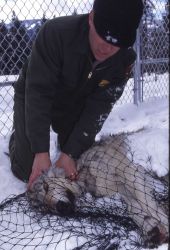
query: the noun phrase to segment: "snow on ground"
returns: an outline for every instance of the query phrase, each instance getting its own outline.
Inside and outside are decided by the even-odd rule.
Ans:
[[[133,104],[125,104],[121,106],[116,106],[112,111],[99,134],[96,136],[96,140],[98,140],[103,136],[110,134],[115,134],[123,132],[136,132],[134,133],[130,133],[129,138],[131,142],[132,149],[137,153],[135,161],[141,163],[144,167],[148,167],[146,163],[149,155],[151,160],[150,162],[153,169],[160,176],[165,175],[168,171],[168,105],[168,101],[166,98],[161,100],[150,100],[149,102],[140,104],[138,107]],[[26,184],[21,182],[13,176],[10,170],[10,163],[8,158],[4,152],[8,152],[8,143],[9,135],[5,138],[1,136],[0,139],[0,174],[1,178],[0,187],[0,202],[4,200],[7,197],[12,194],[18,194],[24,192],[26,189]],[[56,148],[56,135],[53,133],[51,133],[51,154],[52,158],[55,158]],[[168,250],[168,245],[164,245],[160,247],[159,246],[159,250]]]
[[[158,76],[157,82],[153,81],[153,75],[145,77],[144,86],[145,86],[144,97],[145,102],[137,106],[128,102],[133,102],[133,82],[131,78],[128,83],[122,96],[118,103],[123,105],[116,105],[113,109],[100,132],[96,137],[97,141],[103,136],[111,134],[115,134],[125,132],[136,132],[128,134],[132,149],[135,151],[135,161],[146,168],[151,168],[160,176],[165,175],[168,171],[168,137],[169,139],[168,130],[169,125],[168,122],[168,98],[159,99],[157,98],[150,99],[151,96],[158,97],[164,96],[168,89],[168,74],[165,74]],[[1,87],[0,85],[0,175],[1,179],[0,184],[0,202],[1,202],[10,195],[16,195],[22,193],[26,190],[26,184],[20,181],[11,174],[9,159],[5,153],[8,152],[8,142],[12,125],[13,88],[11,86]],[[52,160],[56,159],[56,153],[59,153],[56,146],[57,136],[51,132],[51,149],[50,151]],[[4,76],[0,78],[0,82],[12,81],[17,78],[14,76],[8,79]],[[158,248],[160,250],[167,250],[168,246],[164,245]],[[151,84],[152,81],[156,84]]]
[[[13,87],[8,85],[10,83],[8,82],[13,82],[17,80],[18,76],[19,75],[3,75],[5,76],[0,76],[0,135],[4,136],[8,135],[11,127],[12,127],[12,123],[13,111],[12,112],[13,104],[13,93],[14,95]],[[168,73],[160,74],[153,74],[155,73],[149,74],[145,73],[143,76],[143,99],[145,102],[152,97],[157,98],[157,97],[161,98],[166,96],[167,97],[169,85],[169,75]],[[127,83],[123,93],[120,99],[118,100],[117,105],[120,105],[129,103],[133,103],[134,95],[133,97],[134,89],[139,87],[134,87],[134,81],[132,77]],[[4,85],[7,84],[7,86]]]

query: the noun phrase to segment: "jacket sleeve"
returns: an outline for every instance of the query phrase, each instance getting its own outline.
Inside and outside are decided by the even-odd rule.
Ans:
[[[95,139],[96,134],[99,132],[102,127],[104,122],[108,116],[112,108],[115,103],[121,96],[128,79],[127,72],[127,68],[134,63],[136,56],[135,51],[127,61],[124,69],[124,73],[122,78],[114,78],[112,82],[108,85],[104,87],[97,87],[95,91],[87,99],[86,104],[83,112],[79,120],[76,124],[67,142],[61,150],[75,159],[78,159],[80,155],[92,145]]]
[[[112,108],[114,103],[118,100],[122,93],[124,88],[125,82],[121,81],[116,89],[114,84],[110,84],[110,86],[104,89],[98,87],[96,91],[88,97],[85,107],[81,116],[79,120],[76,124],[67,142],[61,150],[72,157],[72,158],[76,159],[86,150],[91,146],[95,139],[96,134],[99,132],[104,122],[108,116]]]
[[[32,152],[36,153],[41,152],[49,152],[49,141],[51,118],[51,110],[56,91],[56,85],[57,87],[60,71],[60,59],[61,57],[58,49],[60,46],[55,45],[60,42],[58,36],[57,38],[58,32],[53,30],[54,28],[50,22],[46,22],[42,29],[40,31],[33,47],[31,57],[29,62],[28,67],[26,78],[25,99],[25,111],[26,129],[26,133],[30,142],[31,146]]]

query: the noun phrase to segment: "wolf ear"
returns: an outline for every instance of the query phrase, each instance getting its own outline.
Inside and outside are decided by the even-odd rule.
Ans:
[[[52,177],[64,177],[65,179],[65,172],[63,168],[58,168],[60,167],[52,166],[54,167],[50,167],[47,173],[47,176],[51,178]]]

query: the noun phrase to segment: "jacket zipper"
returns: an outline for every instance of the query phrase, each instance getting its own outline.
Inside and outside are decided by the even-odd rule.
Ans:
[[[95,71],[99,70],[97,71],[102,70],[109,67],[109,66],[98,67],[97,69],[97,66],[101,63],[97,61],[96,60],[93,64],[90,58],[89,59],[92,66],[92,70],[90,71],[88,75],[88,79],[91,79],[92,76],[94,71],[97,70]]]
[[[96,66],[92,68],[93,69],[89,72],[88,77],[88,79],[91,79],[92,76],[94,71],[96,70],[97,71],[105,69],[109,67],[110,66],[106,66],[97,68],[97,64]]]
[[[89,73],[88,75],[88,79],[91,79],[93,73],[98,63],[97,61],[93,62],[92,62],[91,58],[89,58],[90,64],[91,62],[92,69]]]
[[[88,79],[90,79],[92,76],[93,72],[91,70],[88,75]]]

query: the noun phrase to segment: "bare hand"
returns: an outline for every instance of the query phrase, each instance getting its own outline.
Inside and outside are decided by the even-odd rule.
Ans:
[[[76,164],[75,160],[70,157],[66,154],[65,153],[61,153],[60,157],[59,158],[56,163],[56,166],[59,167],[63,168],[65,171],[66,177],[67,177],[71,180],[77,180],[78,176],[77,170],[76,168]]]
[[[32,168],[32,172],[29,179],[28,185],[28,189],[30,188],[32,184],[36,179],[39,176],[43,173],[43,171],[47,170],[51,165],[51,161],[49,155],[49,153],[47,152],[43,153],[37,153],[35,156]]]

